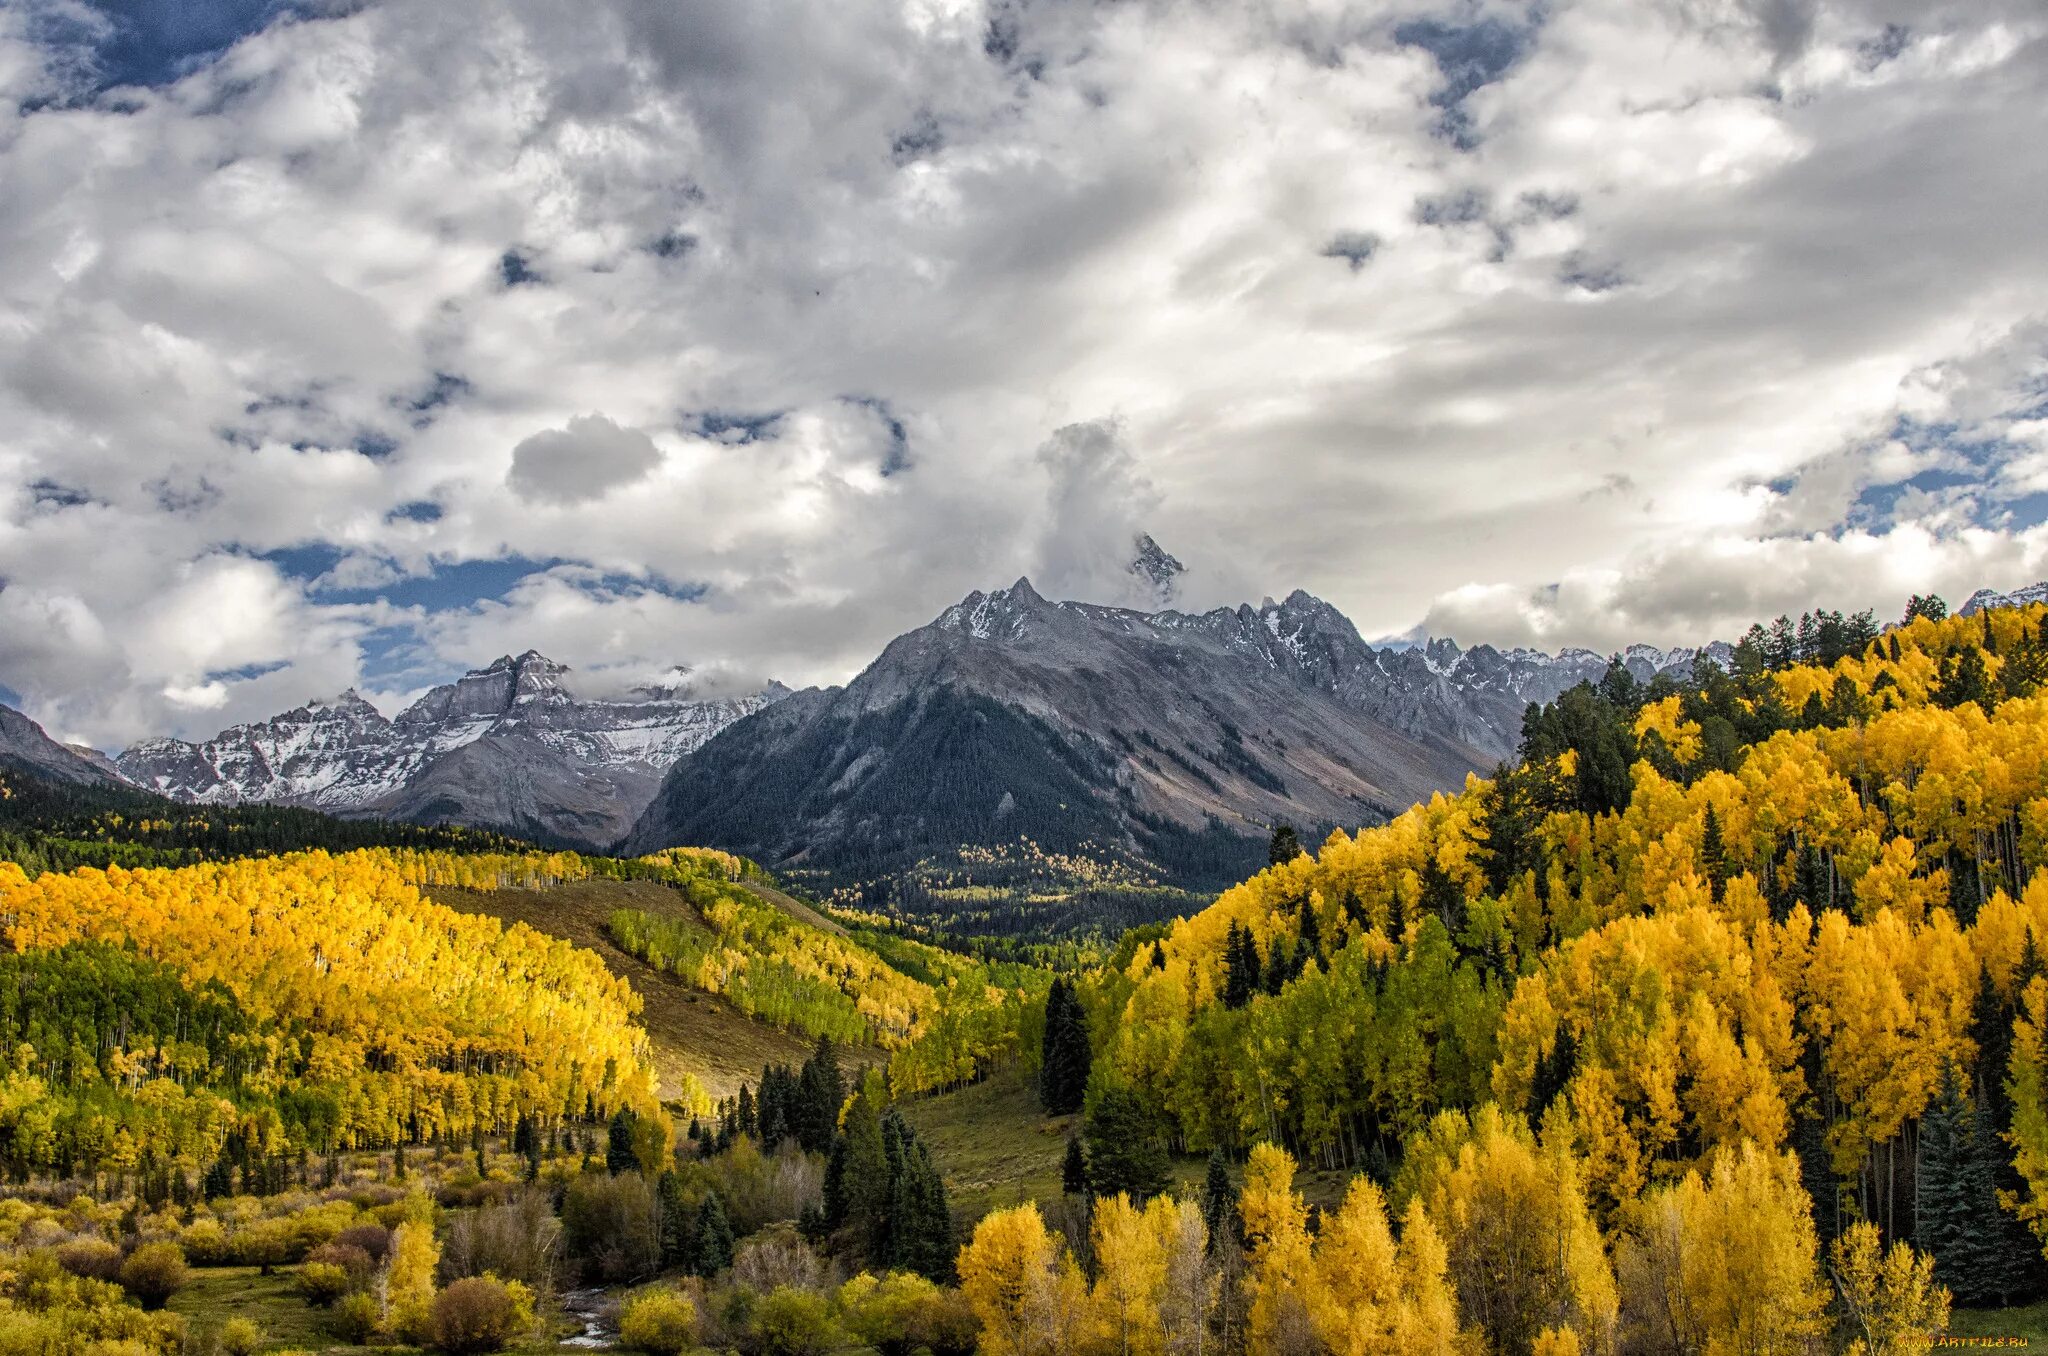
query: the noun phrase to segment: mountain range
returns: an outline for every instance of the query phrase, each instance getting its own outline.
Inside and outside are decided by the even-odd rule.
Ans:
[[[683,673],[672,684],[641,687],[613,699],[578,696],[568,668],[532,651],[504,658],[427,693],[391,719],[352,690],[287,712],[262,723],[232,727],[201,743],[156,738],[132,745],[115,760],[122,777],[177,800],[205,804],[278,803],[355,816],[374,816],[420,823],[487,826],[550,844],[602,848],[626,834],[672,764],[729,724],[786,695],[779,683],[745,697],[694,698]]]
[[[730,727],[678,762],[624,846],[635,853],[679,842],[717,843],[781,867],[855,876],[900,868],[943,850],[1026,837],[1048,852],[1104,851],[1143,862],[1178,884],[1228,878],[1277,822],[1306,826],[1370,823],[1512,757],[1525,708],[1603,673],[1608,660],[1590,651],[1466,650],[1445,639],[1410,648],[1372,647],[1336,608],[1308,594],[1194,614],[1047,601],[1023,578],[1007,589],[972,594],[924,627],[900,637],[845,688],[806,690]],[[1622,658],[1640,678],[1690,667],[1696,652],[1633,647]]]
[[[0,761],[62,780],[130,783],[191,804],[280,803],[346,815],[485,827],[565,846],[644,851],[684,841],[731,848],[777,866],[839,878],[889,871],[971,847],[1027,840],[1047,852],[1109,853],[1184,885],[1231,877],[1270,827],[1368,823],[1513,757],[1525,708],[1602,674],[1608,658],[1589,650],[1462,648],[1449,639],[1370,645],[1338,609],[1308,594],[1197,613],[1171,609],[1184,567],[1148,537],[1139,537],[1130,572],[1159,611],[1047,600],[1024,578],[1005,589],[974,593],[893,642],[848,685],[793,693],[779,684],[739,697],[696,696],[686,673],[618,695],[582,695],[570,670],[536,652],[502,658],[432,691],[389,719],[353,691],[198,741],[147,739],[112,759],[52,742],[27,717],[0,707]],[[1700,651],[1633,645],[1619,657],[1639,679],[1688,672]],[[2048,598],[2047,583],[2004,594],[1981,590],[1960,611]],[[1726,665],[1732,652],[1717,644],[1704,652]]]

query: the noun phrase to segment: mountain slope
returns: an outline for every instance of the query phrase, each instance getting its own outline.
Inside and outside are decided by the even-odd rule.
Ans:
[[[182,801],[206,804],[274,803],[425,823],[491,826],[543,841],[588,846],[609,843],[625,832],[652,795],[668,765],[726,725],[782,695],[780,685],[740,698],[697,699],[684,684],[642,688],[615,698],[587,698],[571,689],[569,669],[531,651],[506,657],[431,691],[391,720],[351,690],[332,700],[314,702],[258,724],[233,727],[202,743],[160,738],[139,743],[122,753],[117,766],[132,781]]]
[[[1605,661],[1589,652],[1462,651],[1446,640],[1408,651],[1369,647],[1339,611],[1309,595],[1195,615],[1047,601],[1022,579],[1009,589],[973,594],[924,627],[900,637],[845,689],[806,691],[731,727],[677,764],[625,845],[637,853],[679,842],[715,843],[784,866],[843,875],[895,869],[934,853],[1028,837],[1050,852],[1102,851],[1155,868],[1177,883],[1210,884],[1244,867],[1272,823],[1351,824],[1375,821],[1511,754],[1524,709],[1604,670]],[[1644,678],[1691,662],[1692,654],[1643,649],[1627,657]]]
[[[119,786],[124,784],[122,778],[106,766],[104,759],[80,753],[49,738],[40,725],[13,708],[0,704],[0,765],[43,780],[82,786]]]

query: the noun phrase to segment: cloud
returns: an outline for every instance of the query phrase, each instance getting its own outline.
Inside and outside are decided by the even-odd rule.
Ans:
[[[158,33],[139,85],[104,90],[127,26],[60,0],[0,12],[0,683],[55,729],[104,744],[260,717],[352,683],[395,695],[529,645],[619,682],[683,663],[704,674],[835,682],[966,592],[1030,574],[1043,590],[1117,601],[1137,530],[1188,562],[1195,606],[1308,587],[1381,634],[1427,622],[1464,642],[1693,640],[1787,607],[1897,604],[1904,592],[2015,584],[2039,570],[2048,353],[2048,180],[2015,171],[2011,148],[2048,140],[2048,18],[2034,0],[1354,0],[1265,6],[780,0],[730,7],[508,1],[490,26],[430,1],[236,7],[227,31]]]
[[[590,414],[570,419],[565,428],[545,430],[525,438],[514,447],[506,484],[522,499],[532,503],[573,504],[597,500],[616,489],[644,478],[661,463],[661,452],[643,431],[623,428],[601,414]]]

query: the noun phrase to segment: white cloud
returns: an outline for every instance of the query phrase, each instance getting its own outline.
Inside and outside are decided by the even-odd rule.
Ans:
[[[391,692],[528,645],[587,669],[838,680],[962,593],[1029,573],[1047,590],[1117,597],[1123,547],[1142,528],[1187,562],[1197,604],[1309,587],[1382,634],[1428,620],[1463,641],[1691,639],[1809,604],[1895,607],[1904,592],[2013,584],[2048,571],[2027,499],[2044,483],[2038,409],[2048,345],[2048,182],[2013,157],[2048,138],[2048,19],[2031,0],[1560,0],[1556,3],[1019,4],[502,7],[493,23],[427,0],[395,0],[263,31],[174,86],[29,107],[76,84],[78,52],[38,49],[17,12],[0,13],[0,679],[63,732],[104,743],[260,716],[356,681]],[[1401,25],[1485,17],[1526,38],[1460,106],[1469,147],[1443,136],[1445,75]],[[423,584],[437,569],[515,555],[547,566],[488,602]],[[426,601],[402,608],[353,599],[404,586]]]

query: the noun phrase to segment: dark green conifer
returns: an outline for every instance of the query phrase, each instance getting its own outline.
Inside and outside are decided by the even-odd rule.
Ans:
[[[1305,855],[1295,830],[1291,825],[1283,823],[1275,827],[1269,843],[1269,866],[1281,866]]]
[[[708,1194],[698,1214],[694,1274],[706,1277],[713,1277],[731,1265],[735,1241],[730,1220],[716,1191]]]
[[[1067,1141],[1062,1168],[1062,1186],[1064,1194],[1084,1197],[1090,1194],[1089,1179],[1085,1155],[1079,1137],[1070,1137]]]
[[[1105,1198],[1124,1191],[1137,1201],[1159,1194],[1166,1187],[1168,1162],[1155,1125],[1136,1094],[1124,1087],[1109,1087],[1099,1095],[1086,1120],[1087,1159],[1091,1186],[1097,1195]]]
[[[621,1107],[608,1122],[605,1168],[614,1176],[625,1172],[638,1170],[639,1165],[633,1142],[638,1117],[629,1109]]]
[[[1221,1146],[1212,1150],[1208,1159],[1202,1199],[1204,1217],[1208,1232],[1208,1248],[1213,1252],[1224,1238],[1236,1236],[1238,1229],[1238,1190],[1231,1179],[1229,1160]]]

